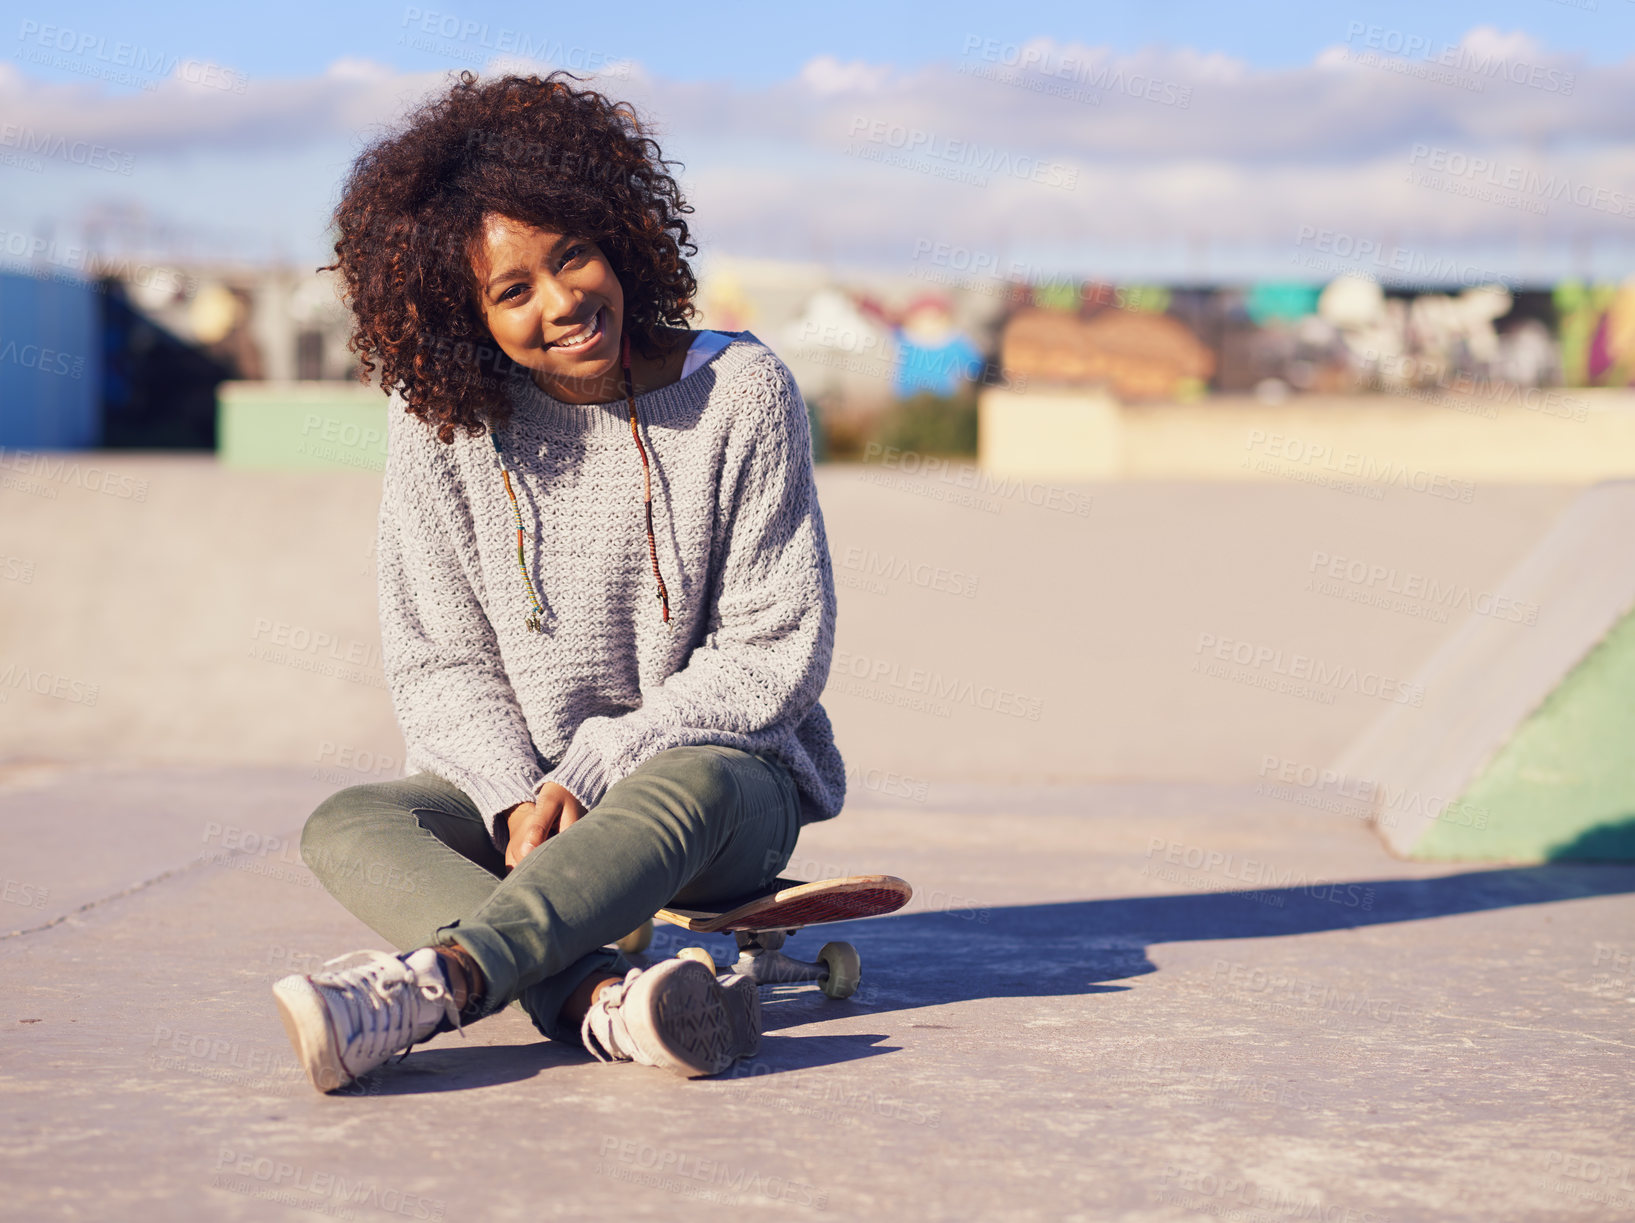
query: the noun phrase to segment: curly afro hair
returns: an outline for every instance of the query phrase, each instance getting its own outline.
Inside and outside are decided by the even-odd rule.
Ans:
[[[458,428],[473,436],[509,420],[508,383],[530,374],[501,353],[482,318],[471,260],[487,214],[498,214],[598,243],[621,283],[625,304],[623,327],[644,357],[660,353],[659,329],[683,326],[695,313],[696,281],[684,255],[697,253],[683,215],[692,212],[648,128],[629,105],[566,83],[581,79],[559,71],[545,77],[508,75],[482,82],[465,70],[449,92],[412,112],[401,129],[367,148],[355,161],[334,216],[336,262],[322,270],[339,269],[355,324],[349,343],[367,379],[379,366],[382,388],[401,392],[409,412],[433,427],[441,443],[452,443]]]

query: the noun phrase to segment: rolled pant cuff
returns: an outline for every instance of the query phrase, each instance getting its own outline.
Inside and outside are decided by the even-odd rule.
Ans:
[[[483,977],[483,987],[479,1017],[485,1017],[498,1011],[517,996],[518,970],[508,948],[495,932],[480,925],[464,927],[459,920],[435,930],[434,941],[440,943],[450,942],[459,945],[472,957]]]
[[[539,1031],[548,1038],[578,1044],[580,1039],[577,1025],[560,1023],[560,1013],[569,996],[587,979],[598,972],[622,976],[631,966],[615,948],[596,948],[562,970],[518,991],[518,968],[502,939],[488,927],[477,925],[466,927],[457,921],[436,930],[436,941],[458,943],[473,959],[485,980],[478,1019],[494,1014],[510,1002],[517,1001]]]

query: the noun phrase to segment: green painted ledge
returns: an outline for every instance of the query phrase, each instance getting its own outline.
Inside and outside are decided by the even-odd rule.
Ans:
[[[1413,850],[1414,858],[1512,860],[1635,860],[1635,613],[1626,613],[1527,719],[1460,798],[1458,809],[1481,818],[1465,823],[1438,820]]]
[[[384,471],[388,399],[377,387],[346,382],[226,382],[217,389],[217,455],[224,467],[271,470],[310,469]]]

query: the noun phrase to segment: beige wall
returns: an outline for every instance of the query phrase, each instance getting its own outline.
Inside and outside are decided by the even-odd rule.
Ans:
[[[1374,396],[1297,398],[1272,406],[1247,397],[1218,397],[1191,404],[1119,405],[1100,392],[1014,391],[990,389],[980,403],[980,464],[995,475],[1094,479],[1103,478],[1239,480],[1277,479],[1329,485],[1391,485],[1427,490],[1438,481],[1495,481],[1588,482],[1635,475],[1635,392],[1573,389],[1526,392],[1508,403],[1445,393],[1419,398]]]

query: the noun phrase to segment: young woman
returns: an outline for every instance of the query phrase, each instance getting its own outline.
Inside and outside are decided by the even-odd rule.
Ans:
[[[337,792],[305,824],[302,855],[332,895],[402,953],[361,952],[277,983],[274,994],[291,1041],[317,1087],[332,1091],[418,1042],[518,1002],[547,1037],[578,1042],[600,1060],[634,1060],[690,1075],[717,1073],[758,1047],[761,1011],[755,985],[677,958],[635,970],[608,946],[671,901],[699,904],[761,890],[787,862],[803,824],[839,813],[846,779],[820,697],[831,661],[835,606],[830,556],[814,486],[807,410],[786,367],[752,335],[686,331],[694,291],[685,203],[658,147],[629,108],[553,75],[479,80],[467,74],[356,161],[337,212],[337,262],[357,324],[351,346],[394,394],[379,524],[379,604],[385,665],[411,776]]]

